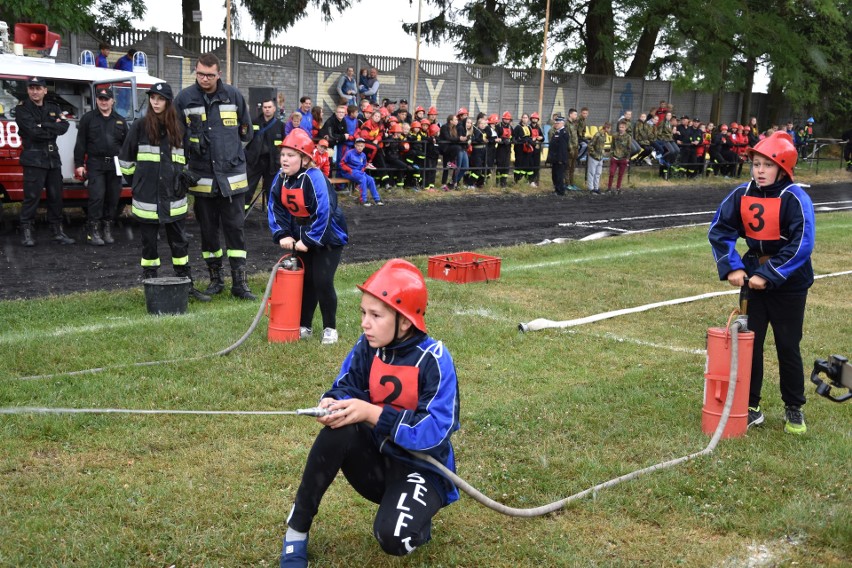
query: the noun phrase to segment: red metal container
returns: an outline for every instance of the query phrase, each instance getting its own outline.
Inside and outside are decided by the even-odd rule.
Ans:
[[[294,255],[286,255],[280,259],[279,263],[290,256],[292,263],[287,265],[294,267],[289,269],[281,266],[277,269],[267,306],[267,313],[269,317],[268,342],[291,342],[298,341],[300,337],[300,321],[304,276],[304,268],[299,259]]]
[[[457,252],[452,254],[433,256],[428,259],[427,275],[431,278],[458,283],[466,283],[495,280],[500,278],[501,258],[469,252]]]
[[[709,328],[707,334],[707,357],[705,371],[704,403],[702,413],[702,430],[705,434],[712,435],[718,426],[728,392],[731,358],[731,334],[727,328]],[[754,332],[738,332],[737,379],[736,390],[731,411],[722,438],[738,437],[745,434],[748,426],[748,403],[754,339]]]

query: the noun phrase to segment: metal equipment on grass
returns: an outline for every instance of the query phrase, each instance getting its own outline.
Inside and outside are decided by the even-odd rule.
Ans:
[[[852,367],[847,358],[840,355],[831,355],[828,360],[819,359],[815,360],[814,367],[810,380],[817,386],[816,390],[817,394],[839,403],[852,399]],[[845,394],[838,396],[834,396],[830,393],[832,388],[844,388],[850,391]],[[825,373],[828,379],[828,382],[823,381],[819,376],[821,373]]]

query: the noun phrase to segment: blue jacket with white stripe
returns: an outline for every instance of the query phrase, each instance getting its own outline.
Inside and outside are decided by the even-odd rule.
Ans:
[[[815,218],[813,204],[809,196],[801,187],[784,177],[781,181],[760,189],[753,180],[737,187],[723,200],[711,224],[708,235],[713,251],[720,279],[725,280],[730,272],[743,268],[749,276],[759,275],[767,281],[767,289],[793,293],[802,293],[812,285],[814,277],[811,259],[815,238]],[[748,250],[742,257],[736,249],[736,240],[744,237]],[[764,232],[768,238],[759,238]]]
[[[419,331],[412,337],[382,348],[372,348],[362,334],[344,361],[341,370],[332,387],[323,397],[338,399],[356,398],[370,402],[370,374],[374,362],[379,361],[386,365],[417,368],[417,401],[414,410],[403,410],[385,403],[378,422],[373,430],[374,439],[381,452],[411,466],[424,473],[435,488],[442,491],[443,503],[447,505],[459,499],[459,494],[456,486],[436,468],[406,452],[403,448],[428,454],[455,472],[455,459],[450,437],[459,427],[459,397],[455,367],[451,356],[442,343]]]
[[[268,222],[274,242],[278,244],[281,239],[288,236],[301,241],[310,249],[327,246],[342,246],[348,244],[348,231],[346,221],[338,202],[336,193],[327,179],[319,169],[313,167],[308,169],[301,169],[295,176],[285,176],[280,170],[273,179],[268,204]],[[287,188],[300,187],[309,217],[296,217],[283,205],[281,197],[282,185]]]

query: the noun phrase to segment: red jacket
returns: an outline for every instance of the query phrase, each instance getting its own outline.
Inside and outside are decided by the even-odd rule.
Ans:
[[[312,158],[317,168],[321,170],[327,177],[330,175],[330,157],[328,151],[321,153],[316,148],[314,152]]]

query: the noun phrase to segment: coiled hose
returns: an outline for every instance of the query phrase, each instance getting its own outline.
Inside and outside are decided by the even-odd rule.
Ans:
[[[413,455],[433,465],[455,483],[457,487],[481,504],[504,515],[515,517],[536,517],[552,513],[575,501],[590,495],[594,495],[599,491],[639,477],[646,474],[675,466],[713,452],[722,436],[732,408],[737,382],[738,356],[738,331],[746,329],[745,319],[739,318],[730,325],[731,337],[731,360],[728,392],[719,423],[708,445],[701,451],[634,471],[594,486],[558,501],[545,505],[527,509],[509,507],[486,496],[431,456],[420,452],[408,451]]]
[[[257,312],[251,324],[245,333],[234,343],[226,348],[211,354],[154,361],[141,362],[113,365],[83,370],[19,377],[15,380],[34,380],[51,378],[59,376],[75,376],[98,373],[103,371],[123,368],[146,367],[167,364],[200,360],[227,355],[242,345],[255,330],[263,316],[271,293],[273,283],[278,269],[286,257],[282,257],[273,267]]]

